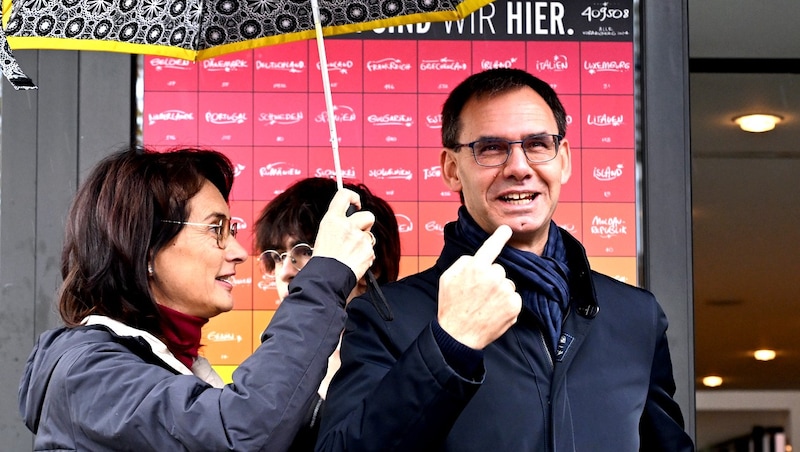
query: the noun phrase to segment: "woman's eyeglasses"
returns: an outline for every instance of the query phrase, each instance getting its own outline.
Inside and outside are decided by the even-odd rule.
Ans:
[[[225,249],[229,237],[236,237],[238,230],[238,223],[232,221],[228,218],[222,218],[217,224],[210,224],[189,222],[172,220],[162,220],[162,222],[174,224],[179,224],[191,226],[207,227],[210,228],[215,229],[217,246],[221,249]]]
[[[294,246],[289,251],[281,253],[275,250],[267,250],[261,253],[258,259],[261,264],[262,270],[266,277],[274,278],[276,270],[284,265],[284,260],[288,257],[291,264],[297,271],[301,270],[312,257],[313,249],[311,246],[305,243],[299,243]]]

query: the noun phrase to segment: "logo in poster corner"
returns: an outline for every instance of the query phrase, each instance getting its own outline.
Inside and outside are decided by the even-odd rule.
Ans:
[[[585,7],[580,14],[589,28],[582,31],[582,36],[605,37],[631,36],[632,20],[633,11],[628,2],[623,5],[618,2],[594,2]]]
[[[599,2],[585,8],[581,13],[581,16],[585,17],[588,22],[596,21],[597,22],[601,22],[610,21],[616,19],[626,19],[630,17],[631,13],[630,8],[618,7],[612,2]]]

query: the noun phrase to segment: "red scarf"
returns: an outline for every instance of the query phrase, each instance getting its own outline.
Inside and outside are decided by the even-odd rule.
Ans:
[[[202,326],[209,321],[206,319],[185,314],[159,304],[160,322],[163,337],[170,352],[182,363],[190,370],[200,348],[201,330]]]

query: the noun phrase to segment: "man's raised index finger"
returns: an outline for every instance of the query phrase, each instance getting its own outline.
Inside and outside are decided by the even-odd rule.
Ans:
[[[501,225],[496,230],[484,243],[476,252],[474,256],[477,260],[484,262],[488,265],[491,265],[500,253],[503,247],[510,238],[512,234],[511,228],[506,225]]]

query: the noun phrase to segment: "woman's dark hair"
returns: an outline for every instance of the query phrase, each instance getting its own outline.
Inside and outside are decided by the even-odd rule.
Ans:
[[[323,178],[306,178],[294,183],[265,206],[255,224],[255,246],[257,255],[268,249],[281,250],[287,237],[313,245],[321,221],[337,191],[337,185],[333,179]],[[375,251],[376,259],[372,268],[380,284],[395,281],[399,273],[399,262],[401,253],[398,226],[394,212],[386,201],[376,196],[363,184],[346,182],[344,186],[360,195],[362,210],[370,211],[375,215],[376,220],[371,230],[376,239]]]
[[[69,326],[76,326],[87,316],[93,314],[104,315],[136,328],[159,334],[159,313],[148,284],[148,262],[181,231],[184,226],[162,220],[186,221],[189,215],[187,204],[208,180],[218,189],[227,203],[233,180],[232,165],[228,158],[215,151],[187,148],[160,153],[141,147],[131,147],[108,156],[97,164],[79,188],[68,215],[60,270],[64,281],[60,290],[59,309],[63,321]]]
[[[463,81],[450,93],[443,106],[442,113],[442,143],[444,147],[452,149],[459,145],[458,136],[461,128],[460,115],[464,107],[469,100],[495,96],[526,87],[530,88],[540,95],[553,112],[557,125],[559,135],[566,136],[567,116],[565,110],[556,93],[549,84],[534,76],[520,69],[498,68],[488,70],[471,75]]]

